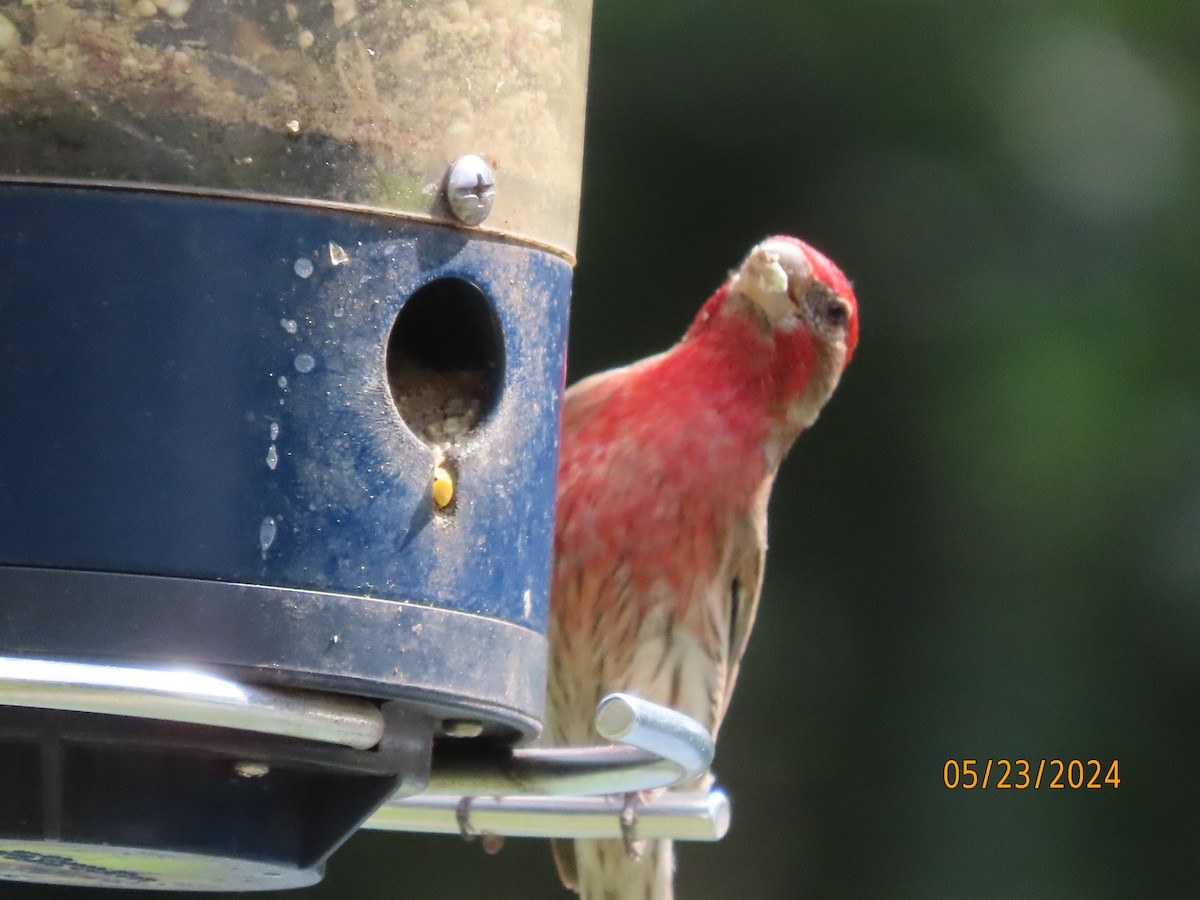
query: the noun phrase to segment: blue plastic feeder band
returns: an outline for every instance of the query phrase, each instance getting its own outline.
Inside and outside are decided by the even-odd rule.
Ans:
[[[554,254],[480,233],[312,206],[109,189],[3,185],[0,199],[0,653],[143,665],[193,663],[248,679],[410,701],[438,716],[470,716],[502,734],[533,734],[543,711],[548,577],[570,267]],[[441,462],[453,482],[453,500],[440,509],[430,496],[440,436],[458,429]]]

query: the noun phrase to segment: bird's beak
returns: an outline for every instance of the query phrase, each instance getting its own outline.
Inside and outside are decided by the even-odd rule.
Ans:
[[[797,312],[796,304],[789,292],[789,272],[785,262],[793,268],[798,264],[808,270],[807,260],[795,248],[768,239],[754,247],[733,278],[731,290],[741,294],[758,306],[773,325],[788,316],[795,316]],[[797,277],[806,273],[796,272]]]

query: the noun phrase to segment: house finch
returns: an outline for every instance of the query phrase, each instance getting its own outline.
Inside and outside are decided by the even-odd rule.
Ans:
[[[767,500],[779,465],[799,433],[811,425],[832,393],[858,342],[858,308],[849,282],[831,260],[796,238],[779,236],[762,241],[705,304],[680,342],[662,354],[582,380],[567,392],[563,410],[549,635],[551,648],[547,732],[556,745],[594,744],[592,721],[597,702],[610,691],[626,691],[681,711],[716,733],[725,714],[758,605],[765,553]],[[588,900],[666,900],[672,896],[673,856],[670,841],[651,842],[638,859],[629,840],[555,841],[555,859],[564,882]]]

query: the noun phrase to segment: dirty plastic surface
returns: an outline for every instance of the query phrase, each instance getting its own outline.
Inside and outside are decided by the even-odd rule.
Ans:
[[[451,161],[465,153],[479,154],[494,168],[497,183],[495,208],[484,225],[553,246],[569,255],[574,251],[578,216],[591,0],[479,0],[293,0],[267,3],[253,0],[60,0],[36,3],[0,0],[0,176],[96,180],[263,194],[344,203],[452,221],[437,191]]]

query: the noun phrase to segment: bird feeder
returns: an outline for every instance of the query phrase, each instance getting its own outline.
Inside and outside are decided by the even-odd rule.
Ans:
[[[0,878],[74,884],[207,890],[290,888],[319,881],[326,857],[374,812],[373,827],[404,827],[377,810],[431,786],[495,793],[563,760],[512,747],[537,735],[543,710],[556,439],[579,195],[590,6],[588,0],[449,2],[445,0],[120,0],[0,1],[0,797]],[[586,775],[542,792],[613,790],[677,752],[644,735],[679,734],[634,699],[617,703],[633,732],[621,757],[575,759]],[[702,754],[638,783],[665,784],[708,766]]]

